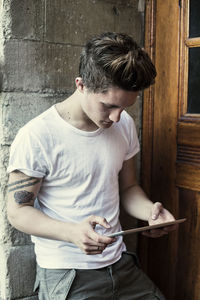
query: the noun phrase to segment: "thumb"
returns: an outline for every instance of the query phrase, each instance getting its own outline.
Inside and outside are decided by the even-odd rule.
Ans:
[[[155,202],[153,205],[152,209],[152,213],[151,216],[152,220],[156,220],[159,216],[163,208],[162,204],[159,202]]]

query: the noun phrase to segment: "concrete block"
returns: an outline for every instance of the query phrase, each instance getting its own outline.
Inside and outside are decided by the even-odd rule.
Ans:
[[[46,1],[46,27],[45,40],[50,42],[65,43],[80,45],[84,45],[87,39],[97,34],[107,31],[113,31],[126,32],[132,35],[136,35],[138,40],[140,32],[137,33],[140,21],[138,12],[137,11],[137,1],[133,0],[124,1],[118,0],[113,1],[91,0],[67,0],[69,1],[61,0],[56,1],[52,0]]]
[[[141,119],[142,121],[142,97],[143,99],[142,93],[139,93],[136,103],[131,107],[127,108],[126,110],[134,120],[136,127],[137,132],[140,143],[141,143],[141,138],[142,124]],[[139,152],[136,157],[136,173],[138,181],[140,182],[140,175],[141,157],[141,152]],[[128,240],[130,240],[129,237]]]
[[[52,1],[54,0],[49,0],[46,4],[46,31],[45,40],[53,42],[66,43],[72,44],[83,45],[88,38],[88,37],[101,32],[109,29],[112,30],[114,29],[114,20],[111,9],[111,5],[101,1],[97,1],[85,0],[83,1],[79,0],[75,1],[71,0],[66,1],[64,0]]]
[[[0,276],[0,298],[1,300],[5,300],[10,299],[9,296],[9,283],[7,275],[7,264],[6,266],[7,259],[7,255],[6,250],[4,245],[0,244],[0,271],[1,269]]]
[[[16,299],[31,296],[33,295],[33,290],[35,279],[35,266],[36,268],[35,260],[35,256],[33,248],[33,246],[22,246],[18,247],[12,247],[10,250],[7,260],[7,272],[10,284],[9,290],[10,288],[11,299]]]
[[[135,6],[130,4],[131,5],[125,4],[127,5],[120,6],[114,5],[113,8],[116,13],[115,20],[115,24],[114,31],[126,33],[133,37],[136,42],[141,43],[141,32],[142,28],[141,19],[141,14],[136,10]],[[135,1],[131,1],[131,2],[135,4],[137,2]]]
[[[6,231],[4,231],[2,236],[4,236],[5,233],[7,233],[7,236],[5,236],[4,240],[4,242],[6,238],[8,242],[13,246],[19,246],[32,245],[31,239],[30,236],[19,231],[14,228],[9,224],[6,225],[8,226]]]
[[[38,300],[38,296],[36,296],[38,295],[24,298],[16,299],[19,300]],[[13,300],[15,300],[14,298]]]
[[[3,73],[3,85],[2,87],[3,91],[24,91],[52,93],[65,93],[75,88],[74,80],[78,73],[78,69],[79,57],[81,49],[80,47],[66,45],[54,44],[16,40],[10,40],[5,43],[4,49],[5,59],[3,67],[2,65]]]
[[[44,8],[43,1],[37,0],[33,1],[31,0],[9,0],[5,1],[6,5],[2,11],[3,19],[3,24],[2,24],[4,31],[4,38],[15,38],[28,39],[41,40],[43,37],[44,25],[43,27],[44,17]]]
[[[142,13],[146,12],[145,11],[145,0],[139,0],[138,3],[138,11]]]
[[[141,127],[141,119],[142,115],[141,117],[142,109],[142,97],[140,94],[137,98],[137,99],[136,103],[132,106],[126,109],[126,110],[134,120],[136,127],[138,135],[139,135],[139,134]]]
[[[33,246],[14,247],[10,247],[10,245],[8,244],[1,245],[0,243],[0,258],[1,256],[0,265],[1,272],[0,275],[0,300],[12,300],[21,298],[25,299],[29,297],[33,297],[33,300],[37,300],[37,295],[33,293],[33,288],[35,280],[35,270],[36,266],[35,259],[35,255],[33,250]]]
[[[2,133],[0,141],[0,144],[5,145],[10,145],[19,129],[30,120],[44,111],[57,102],[59,102],[67,98],[69,94],[62,95],[58,95],[30,93],[16,93],[2,93],[1,96],[0,106],[2,113]]]
[[[17,299],[18,300],[38,300],[38,296],[37,295],[35,296],[28,297]],[[13,300],[15,300],[14,298]]]

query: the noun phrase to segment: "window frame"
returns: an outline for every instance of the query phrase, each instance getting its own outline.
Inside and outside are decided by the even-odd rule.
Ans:
[[[178,116],[180,121],[200,123],[200,113],[194,114],[196,113],[189,113],[187,112],[188,102],[188,85],[189,63],[189,49],[192,48],[196,47],[200,47],[200,37],[190,38],[189,35],[189,18],[190,0],[183,0],[179,3],[181,3],[180,10],[181,10],[180,17],[180,27],[181,25],[180,32],[180,69],[179,92],[179,116]]]

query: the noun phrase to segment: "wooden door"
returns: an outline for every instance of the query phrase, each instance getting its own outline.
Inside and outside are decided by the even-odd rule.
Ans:
[[[146,0],[146,29],[145,46],[155,63],[158,75],[154,86],[145,91],[143,107],[143,135],[142,158],[142,186],[153,201],[159,201],[174,214],[176,218],[187,218],[187,222],[180,225],[179,230],[167,236],[155,240],[140,236],[139,241],[139,254],[144,268],[149,275],[157,284],[165,295],[167,300],[200,300],[200,163],[200,0]]]

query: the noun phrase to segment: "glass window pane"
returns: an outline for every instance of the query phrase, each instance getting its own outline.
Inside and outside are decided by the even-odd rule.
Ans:
[[[189,23],[189,37],[191,38],[196,37],[200,37],[200,0],[190,0],[190,6]]]
[[[196,47],[198,48],[190,48],[189,51],[189,65],[188,84],[188,113],[200,113],[200,47]]]

